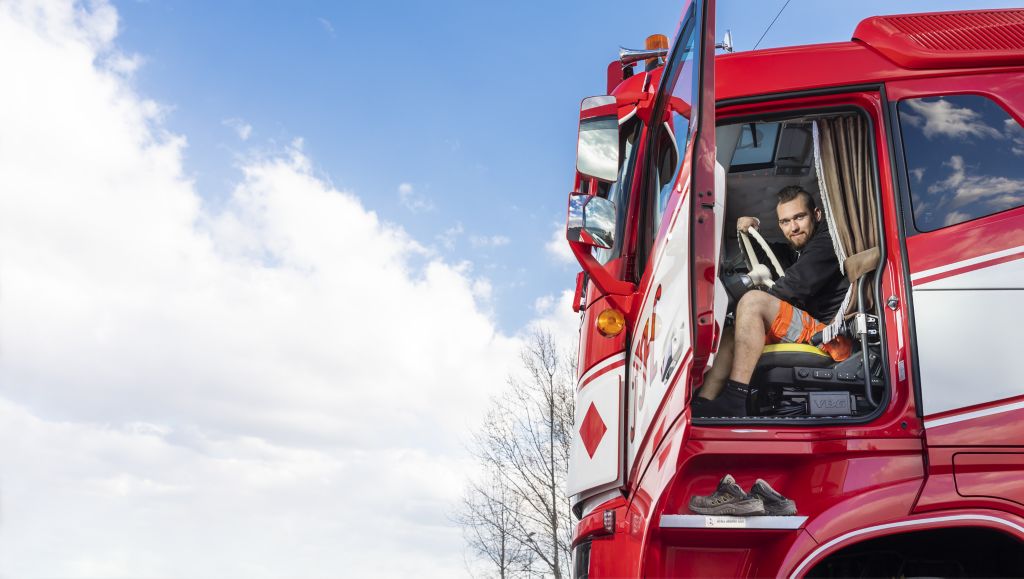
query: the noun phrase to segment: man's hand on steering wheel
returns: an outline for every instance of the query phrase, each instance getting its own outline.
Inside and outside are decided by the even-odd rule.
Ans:
[[[749,228],[759,229],[759,220],[755,217],[751,217],[746,216],[740,217],[737,221],[737,230],[740,232],[746,233]]]
[[[765,289],[771,288],[776,280],[784,275],[784,271],[769,245],[759,233],[759,221],[754,217],[740,217],[737,222],[737,228],[740,245],[749,272],[748,276],[753,286]],[[750,238],[755,240],[773,268],[759,262],[757,254],[752,246]]]

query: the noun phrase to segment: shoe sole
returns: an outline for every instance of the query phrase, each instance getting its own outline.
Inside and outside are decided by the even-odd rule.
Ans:
[[[692,512],[703,515],[734,515],[738,516],[751,515],[761,515],[765,514],[763,502],[759,499],[746,500],[709,507],[701,507],[690,504],[689,507]]]

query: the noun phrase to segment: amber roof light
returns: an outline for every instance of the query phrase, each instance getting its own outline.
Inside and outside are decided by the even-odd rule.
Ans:
[[[662,34],[655,34],[647,37],[645,41],[645,48],[649,50],[660,49],[668,49],[668,40],[666,36]]]

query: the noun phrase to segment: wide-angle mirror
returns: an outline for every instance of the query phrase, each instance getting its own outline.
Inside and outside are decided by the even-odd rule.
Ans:
[[[613,203],[604,198],[583,194],[574,194],[570,196],[567,229],[567,237],[569,241],[581,243],[589,246],[607,249],[613,247],[615,226],[616,221],[615,216],[616,211]]]

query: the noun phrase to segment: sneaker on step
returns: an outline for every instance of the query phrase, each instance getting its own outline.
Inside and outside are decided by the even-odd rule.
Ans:
[[[690,499],[689,508],[692,512],[703,515],[735,515],[739,516],[752,515],[761,515],[765,514],[762,498],[746,494],[730,474],[726,474],[719,483],[715,492],[710,495],[704,496],[695,495]]]
[[[796,515],[796,505],[794,501],[785,497],[773,489],[767,482],[762,479],[758,479],[751,488],[749,496],[758,498],[762,501],[764,509],[764,514],[773,516]]]

